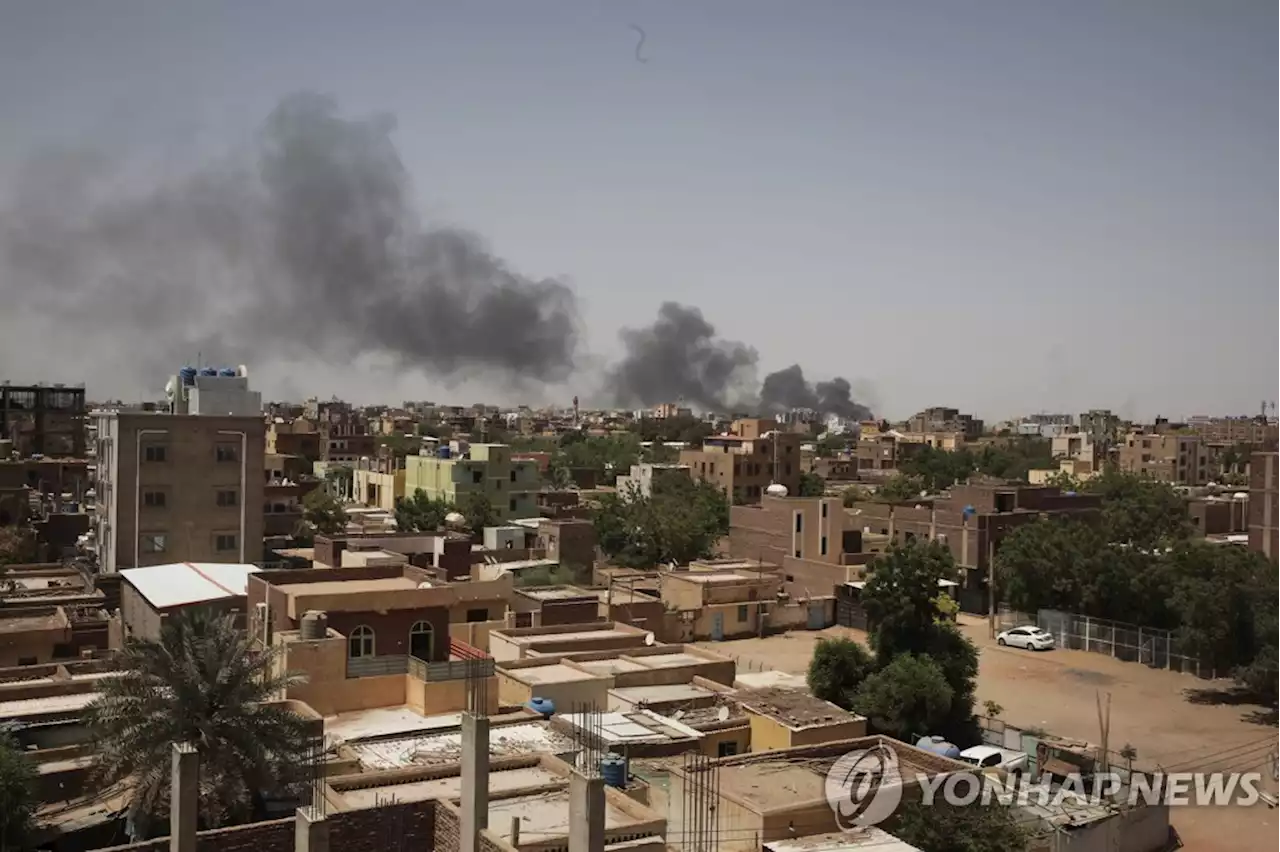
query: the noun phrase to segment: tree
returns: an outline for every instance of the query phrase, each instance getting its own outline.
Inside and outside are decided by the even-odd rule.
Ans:
[[[1103,473],[1086,481],[1082,488],[1088,493],[1098,495],[1102,500],[1103,533],[1109,543],[1127,545],[1147,549],[1188,538],[1191,533],[1184,500],[1170,484],[1148,477],[1107,468]]]
[[[414,493],[408,497],[397,498],[394,505],[394,510],[397,529],[402,532],[434,532],[444,527],[446,515],[455,509],[451,503],[439,498],[431,498],[421,489],[415,489]]]
[[[473,532],[478,533],[487,527],[494,526],[499,522],[499,515],[489,497],[482,492],[471,492],[465,496],[458,507],[459,512],[466,518],[467,527]]]
[[[799,484],[797,497],[822,497],[825,493],[825,480],[819,475],[815,473],[806,472],[801,474]]]
[[[324,476],[326,488],[338,497],[349,496],[353,495],[353,484],[354,474],[352,468],[342,465],[326,469]]]
[[[976,468],[976,463],[971,453],[966,449],[951,451],[925,445],[914,448],[910,456],[902,461],[898,467],[900,475],[916,478],[922,483],[922,487],[932,491],[941,491],[970,476]]]
[[[1022,852],[1027,848],[1028,836],[1020,823],[1017,810],[1002,804],[959,806],[936,802],[926,807],[918,801],[907,800],[895,813],[889,827],[894,835],[903,842],[926,852]]]
[[[728,533],[729,505],[723,492],[713,484],[684,477],[670,477],[659,490],[647,497],[635,492],[626,495],[606,494],[598,503],[592,515],[600,548],[615,564],[626,567],[650,567],[662,563],[686,564],[692,560],[711,556],[719,540]]]
[[[863,487],[852,485],[845,488],[842,492],[842,503],[845,508],[851,508],[858,502],[870,499],[870,495]]]
[[[845,709],[851,708],[858,688],[875,669],[874,657],[863,644],[851,639],[837,637],[820,639],[815,647],[807,673],[807,682],[813,695]]]
[[[886,502],[906,502],[918,499],[921,492],[927,490],[923,479],[917,476],[898,473],[889,478],[875,490],[875,500]]]
[[[1002,541],[996,560],[998,583],[1003,599],[1016,610],[1033,613],[1042,608],[1057,608],[1080,611],[1087,595],[1085,588],[1097,574],[1108,553],[1100,533],[1085,523],[1067,517],[1048,517],[1022,525]]]
[[[171,616],[163,625],[159,642],[130,640],[120,658],[123,675],[102,681],[97,699],[86,709],[86,723],[97,748],[96,780],[107,785],[128,779],[134,789],[128,817],[144,837],[150,822],[166,810],[170,782],[171,744],[194,743],[200,751],[200,814],[204,825],[213,827],[266,818],[265,795],[299,790],[307,764],[305,758],[312,744],[307,721],[283,706],[268,703],[299,679],[276,671],[276,649],[256,650],[230,614],[218,616],[198,611]]]
[[[344,508],[337,498],[325,488],[315,488],[303,498],[303,519],[316,533],[328,536],[340,534],[346,530],[347,516]]]
[[[938,665],[927,657],[902,653],[878,671],[866,677],[856,691],[853,704],[855,710],[866,717],[877,731],[909,742],[938,730],[951,711],[953,691]]]
[[[25,848],[31,832],[36,806],[35,787],[36,777],[33,765],[10,734],[0,732],[0,850]]]
[[[988,718],[997,718],[1004,710],[1003,706],[993,700],[988,699],[983,703],[984,713]]]
[[[1172,605],[1179,619],[1178,635],[1184,652],[1199,657],[1201,664],[1225,672],[1253,660],[1261,649],[1259,642],[1275,641],[1275,622],[1266,612],[1255,608],[1255,601],[1268,600],[1274,608],[1277,594],[1275,564],[1260,554],[1235,547],[1196,542],[1177,546],[1168,560],[1173,578]],[[1263,623],[1262,627],[1271,631],[1260,635],[1255,624],[1255,614]]]

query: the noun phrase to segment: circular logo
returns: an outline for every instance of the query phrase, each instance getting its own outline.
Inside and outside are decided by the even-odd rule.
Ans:
[[[892,749],[884,745],[878,745],[873,748],[849,752],[838,759],[827,774],[825,784],[826,798],[842,830],[875,825],[892,815],[900,803],[903,795],[902,780],[896,755]]]

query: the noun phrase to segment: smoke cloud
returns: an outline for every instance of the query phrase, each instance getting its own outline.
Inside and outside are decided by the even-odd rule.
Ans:
[[[133,369],[168,372],[202,348],[206,356],[261,360],[318,357],[338,364],[368,354],[451,378],[486,372],[512,384],[564,380],[573,370],[580,335],[576,296],[563,282],[522,276],[489,252],[478,237],[460,230],[423,228],[412,213],[412,185],[390,137],[395,123],[387,118],[356,120],[341,117],[333,100],[309,93],[285,97],[263,126],[255,160],[212,164],[178,178],[155,181],[144,191],[127,188],[100,156],[64,153],[32,164],[15,189],[11,206],[0,214],[0,287],[9,316],[56,314],[60,328],[87,333],[106,328],[134,354]]]
[[[868,406],[854,401],[851,382],[841,377],[836,377],[828,381],[820,381],[811,386],[805,377],[802,368],[797,364],[767,375],[761,385],[760,408],[763,413],[775,414],[794,408],[812,409],[824,415],[832,414],[848,419],[861,420],[871,418],[871,411]]]

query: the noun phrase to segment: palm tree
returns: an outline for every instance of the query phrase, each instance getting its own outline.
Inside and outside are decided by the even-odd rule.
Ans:
[[[246,633],[235,626],[234,616],[192,612],[167,618],[159,642],[130,640],[122,653],[123,675],[103,680],[100,695],[88,708],[86,721],[97,745],[97,781],[103,785],[124,782],[133,790],[128,817],[138,836],[145,837],[149,821],[168,810],[172,743],[192,743],[200,753],[200,816],[206,828],[238,823],[265,816],[265,795],[297,793],[305,780],[312,735],[304,719],[283,706],[269,703],[300,678],[274,671],[275,650],[255,651]]]

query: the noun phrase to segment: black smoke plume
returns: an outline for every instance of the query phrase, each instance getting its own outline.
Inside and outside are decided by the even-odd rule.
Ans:
[[[412,186],[391,139],[393,121],[383,118],[355,120],[342,117],[331,98],[301,93],[284,99],[265,122],[255,159],[212,164],[176,179],[153,180],[143,191],[124,188],[115,171],[95,157],[64,156],[33,164],[13,193],[13,203],[0,213],[0,295],[9,319],[56,314],[60,327],[85,332],[107,328],[123,349],[132,348],[136,371],[171,370],[202,346],[205,354],[241,360],[319,356],[332,364],[370,354],[450,378],[488,372],[511,382],[564,380],[574,369],[579,327],[575,294],[559,280],[529,278],[508,268],[474,236],[458,230],[424,228],[413,215]]]
[[[853,400],[851,382],[840,377],[810,385],[799,365],[793,365],[766,376],[761,386],[760,409],[764,414],[776,414],[795,408],[812,409],[824,415],[833,414],[847,419],[861,420],[870,418],[871,412],[868,407]]]

